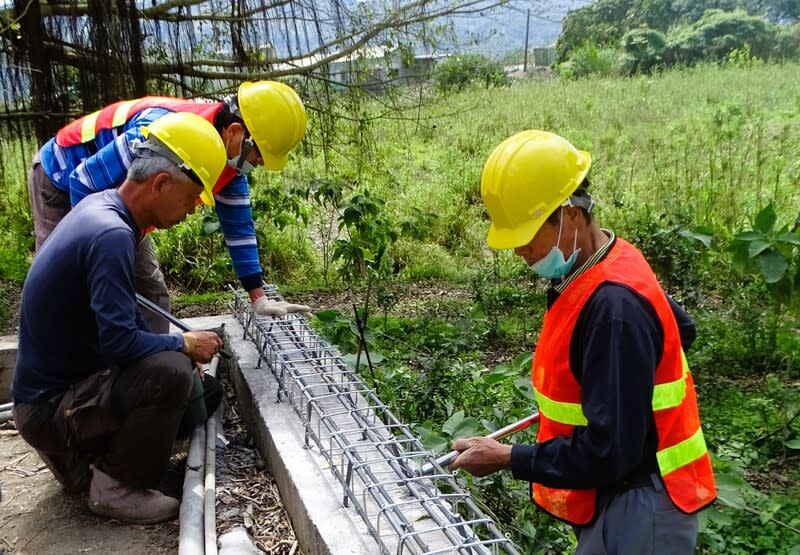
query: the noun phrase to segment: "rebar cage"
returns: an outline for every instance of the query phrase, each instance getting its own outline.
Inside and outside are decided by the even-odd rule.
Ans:
[[[420,441],[342,359],[339,351],[321,338],[301,315],[291,314],[281,318],[265,317],[253,314],[247,292],[234,290],[230,307],[245,329],[245,338],[254,342],[259,353],[258,367],[271,371],[278,383],[278,401],[290,403],[302,423],[306,448],[317,448],[343,489],[342,503],[356,512],[384,554],[434,554],[451,553],[485,555],[503,553],[518,554],[516,546],[477,505],[470,495],[460,487],[452,475],[435,462],[435,455],[425,449]],[[265,286],[265,292],[270,300],[283,301],[275,286]],[[422,476],[419,469],[426,463],[434,465],[434,474]]]

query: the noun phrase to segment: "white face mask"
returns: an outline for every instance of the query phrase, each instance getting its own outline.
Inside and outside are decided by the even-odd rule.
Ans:
[[[227,161],[228,165],[235,169],[240,175],[247,175],[256,167],[246,160],[247,153],[249,153],[250,147],[246,148],[247,140],[243,137],[240,147],[240,153],[232,158],[228,158]],[[228,142],[226,142],[226,153],[228,146]]]
[[[542,277],[549,279],[560,279],[570,272],[576,263],[578,254],[581,249],[576,249],[577,241],[577,227],[575,233],[573,251],[569,258],[565,259],[563,252],[558,247],[563,226],[563,206],[561,209],[559,233],[556,244],[552,248],[549,253],[533,264],[529,266],[531,270]]]

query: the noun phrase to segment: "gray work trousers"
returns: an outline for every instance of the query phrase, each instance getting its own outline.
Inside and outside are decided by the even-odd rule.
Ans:
[[[35,247],[37,252],[58,223],[64,218],[71,208],[69,194],[55,187],[41,166],[39,152],[34,157],[28,176],[28,186],[31,204],[35,239]],[[170,309],[169,296],[163,274],[160,268],[149,234],[140,242],[135,259],[135,291],[167,311]],[[148,309],[140,308],[140,313],[153,333],[169,333],[169,322]]]
[[[16,402],[13,410],[17,428],[22,438],[34,448],[68,492],[87,491],[89,484],[89,465],[93,464],[109,475],[134,488],[156,488],[166,470],[179,426],[185,413],[196,369],[190,359],[181,353],[168,351],[155,354],[119,369],[96,373],[44,401],[33,403]]]
[[[594,521],[586,526],[573,526],[579,543],[575,555],[689,555],[694,553],[698,531],[698,514],[688,515],[678,510],[669,497],[659,477],[654,474],[651,478],[652,485],[635,487],[613,495],[597,495],[597,514]]]

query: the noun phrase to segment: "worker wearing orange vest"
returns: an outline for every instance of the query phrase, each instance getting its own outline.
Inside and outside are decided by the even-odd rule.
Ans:
[[[536,445],[504,445],[488,438],[457,439],[453,447],[462,452],[450,466],[481,476],[503,469],[511,469],[515,478],[531,481],[531,500],[551,515],[574,526],[580,555],[641,553],[686,554],[694,552],[698,525],[697,512],[714,501],[716,492],[709,454],[703,437],[692,376],[684,353],[695,336],[693,321],[663,291],[645,259],[633,246],[598,226],[591,214],[593,203],[587,191],[591,157],[556,134],[531,129],[508,138],[488,158],[482,174],[481,194],[491,221],[487,242],[494,249],[513,249],[538,275],[552,280],[544,322],[533,359],[532,379],[540,416]]]
[[[213,124],[221,136],[227,152],[228,164],[205,202],[215,207],[235,271],[258,313],[281,316],[292,310],[309,310],[308,307],[271,302],[264,296],[262,274],[246,174],[255,167],[263,165],[272,170],[281,170],[288,161],[288,153],[304,137],[307,119],[303,103],[295,91],[286,84],[270,81],[241,83],[237,94],[221,102],[206,103],[167,97],[150,97],[118,102],[70,123],[42,147],[33,162],[29,183],[37,250],[68,211],[89,194],[116,187],[123,181],[133,156],[133,147],[143,140],[141,129],[173,111],[195,113]],[[136,275],[137,292],[164,308],[169,309],[168,293],[149,237],[144,237],[137,252]],[[168,323],[153,313],[142,311],[151,330],[161,333],[168,332]]]

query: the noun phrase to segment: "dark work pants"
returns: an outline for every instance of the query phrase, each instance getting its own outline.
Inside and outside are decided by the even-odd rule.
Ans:
[[[688,515],[679,511],[671,501],[658,476],[651,475],[651,485],[638,487],[613,495],[597,495],[597,516],[590,525],[574,527],[578,542],[576,555],[689,555],[694,553],[698,530],[698,514]]]
[[[44,171],[37,153],[34,157],[28,177],[28,183],[35,237],[35,248],[37,253],[46,239],[71,209],[70,199],[68,194],[55,186]],[[135,290],[140,294],[169,313],[170,307],[168,290],[156,256],[152,242],[148,234],[142,241],[136,253],[135,266]],[[160,316],[146,308],[140,308],[141,314],[153,333],[165,334],[169,332],[169,322]]]
[[[39,403],[16,403],[14,409],[16,425],[23,438],[38,451],[55,476],[69,492],[86,491],[89,483],[89,464],[94,464],[104,472],[130,486],[137,488],[155,488],[165,472],[179,425],[186,409],[195,369],[189,358],[178,352],[162,352],[115,371],[109,370],[93,375],[47,401]]]
[[[41,166],[39,152],[33,157],[32,166],[28,175],[28,187],[31,206],[35,238],[35,249],[38,253],[45,240],[57,225],[71,209],[69,194],[54,186]]]

